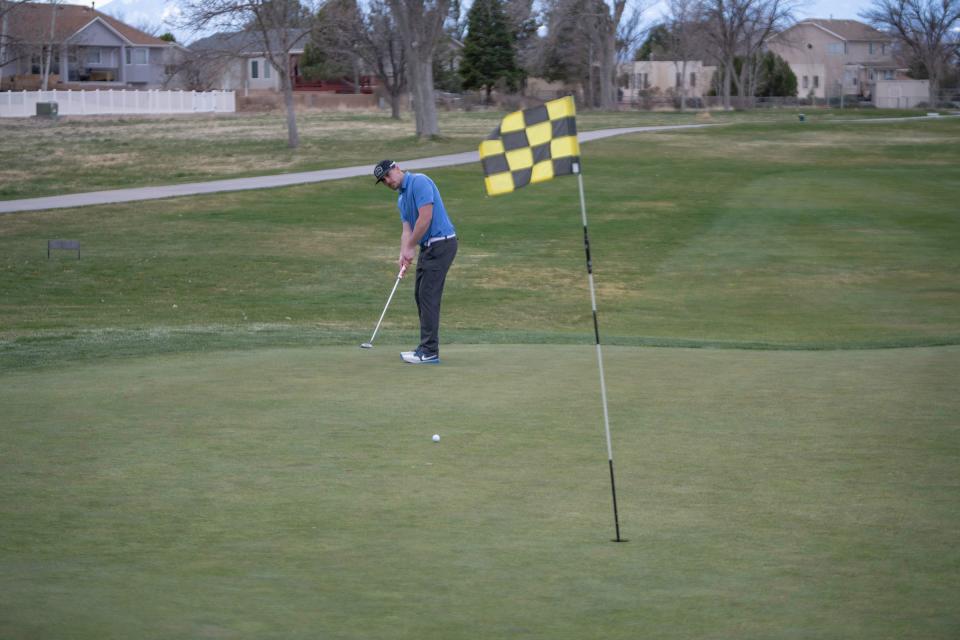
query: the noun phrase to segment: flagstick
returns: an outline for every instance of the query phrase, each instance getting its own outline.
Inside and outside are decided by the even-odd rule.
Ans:
[[[597,308],[590,250],[588,228],[582,174],[577,163],[574,168],[578,178],[579,189],[584,235],[584,243],[595,334],[596,349],[599,371],[603,412],[610,475],[616,535],[615,542],[624,542],[620,535],[620,530],[616,494],[613,458],[606,389],[597,315]]]

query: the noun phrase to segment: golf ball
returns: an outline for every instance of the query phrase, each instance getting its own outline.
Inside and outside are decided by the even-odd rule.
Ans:
[[[434,434],[432,437],[433,442],[438,442],[440,441],[440,437],[439,434]]]

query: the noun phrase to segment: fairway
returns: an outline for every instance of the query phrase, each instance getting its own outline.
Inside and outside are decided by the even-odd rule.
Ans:
[[[394,194],[362,178],[276,189],[0,216],[0,638],[472,639],[483,638],[592,639],[953,639],[960,635],[960,393],[960,117],[898,122],[848,122],[743,113],[722,127],[624,136],[582,145],[584,176],[623,536],[630,542],[616,544],[577,181],[562,178],[499,198],[485,198],[479,165],[433,170],[461,244],[444,293],[441,366],[411,367],[398,359],[418,335],[411,278],[402,280],[372,350],[363,350],[395,280],[398,225]],[[247,146],[235,132],[236,174],[324,166],[331,158],[287,158],[261,139]],[[465,114],[449,138],[410,150],[412,156],[473,147],[495,120],[488,114]],[[362,160],[340,131],[351,118],[313,116],[307,150],[325,145],[353,164]],[[105,132],[158,136],[156,153],[176,147],[181,123],[117,122]],[[54,183],[38,179],[0,189],[0,198],[49,193]],[[126,166],[99,178],[118,188],[151,180]],[[72,150],[97,147],[88,126],[66,127]],[[83,255],[45,252],[51,238],[79,239]],[[371,147],[379,154],[408,149],[403,131]],[[592,114],[590,124],[630,124],[631,114]],[[64,176],[68,185],[85,183],[90,168]],[[361,117],[376,132],[389,123]],[[274,122],[252,120],[260,133]]]
[[[171,356],[5,376],[0,401],[5,410],[2,486],[4,557],[0,635],[7,637],[469,638],[512,637],[563,638],[950,638],[958,629],[957,473],[959,348],[826,352],[776,352],[611,348],[606,351],[624,533],[630,542],[614,544],[592,347],[574,346],[477,346],[450,347],[442,367],[400,369],[395,349],[335,347]],[[429,382],[433,391],[428,408],[411,390]]]

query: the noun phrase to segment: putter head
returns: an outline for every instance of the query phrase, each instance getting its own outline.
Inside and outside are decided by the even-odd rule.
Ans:
[[[359,346],[364,349],[369,349],[373,348],[373,345],[367,341]]]

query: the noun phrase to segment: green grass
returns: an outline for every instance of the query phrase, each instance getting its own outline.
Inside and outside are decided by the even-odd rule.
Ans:
[[[960,251],[960,121],[798,124],[795,120],[616,138],[583,145],[583,162],[624,543],[615,544],[576,179],[564,178],[493,200],[483,196],[478,166],[432,171],[457,226],[462,248],[447,283],[440,367],[408,367],[396,355],[417,336],[409,279],[402,283],[373,351],[361,351],[392,287],[398,227],[392,194],[361,179],[283,189],[1,216],[0,233],[0,637],[7,638],[585,638],[923,638],[958,637],[960,490],[960,395]],[[62,252],[46,260],[47,238],[80,238],[83,259]]]
[[[760,124],[670,133],[635,135],[584,144],[585,183],[602,331],[606,343],[816,349],[956,344],[960,338],[960,219],[959,120],[941,122],[806,125]],[[16,367],[92,357],[259,345],[354,344],[368,337],[392,284],[398,225],[392,195],[363,178],[283,189],[5,216],[0,223],[0,366]],[[566,178],[500,198],[484,198],[478,166],[434,171],[462,239],[445,298],[444,335],[451,342],[588,342],[592,337],[576,180]],[[403,282],[384,325],[385,339],[411,342],[415,325],[409,280]],[[64,252],[47,261],[46,238],[79,238],[83,258]]]
[[[309,112],[298,115],[301,144],[297,150],[288,149],[286,120],[279,114],[240,114],[225,116],[94,118],[65,118],[58,122],[23,119],[0,119],[0,199],[14,199],[138,186],[148,186],[372,164],[381,158],[409,159],[472,150],[498,124],[503,112],[491,111],[474,112],[444,112],[440,114],[441,139],[416,140],[413,118],[406,113],[399,122],[382,113]],[[577,116],[580,131],[603,128],[701,122],[796,121],[796,109],[749,112],[712,113],[586,112]],[[916,111],[895,112],[871,110],[820,110],[810,116],[815,121],[899,115],[919,115]]]
[[[960,556],[956,544],[960,459],[955,382],[960,372],[959,348],[818,352],[606,348],[605,357],[624,544],[615,544],[594,351],[588,346],[449,346],[442,366],[404,370],[393,347],[363,351],[355,346],[171,355],[5,375],[0,391],[5,426],[0,434],[4,471],[0,479],[0,531],[2,535],[0,635],[12,638],[533,638],[955,638],[960,624],[955,602],[960,584]],[[428,398],[411,390],[429,385]]]

